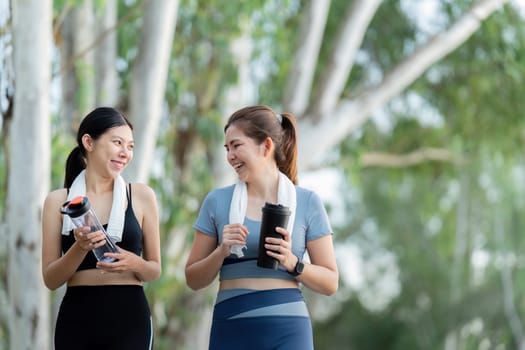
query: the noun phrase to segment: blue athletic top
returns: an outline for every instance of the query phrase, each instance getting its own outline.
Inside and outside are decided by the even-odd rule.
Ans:
[[[296,186],[297,205],[292,236],[292,252],[302,260],[306,250],[306,242],[317,239],[326,235],[333,233],[326,211],[319,197],[315,192]],[[224,280],[242,278],[276,278],[292,280],[295,278],[287,273],[283,267],[278,270],[258,267],[256,263],[261,222],[245,218],[244,224],[250,232],[247,236],[247,247],[244,251],[244,257],[238,259],[236,255],[231,255],[225,259],[221,268],[219,279]],[[229,209],[233,194],[234,184],[226,187],[216,189],[207,194],[203,202],[196,222],[193,228],[209,236],[216,237],[219,245],[222,240],[223,227],[229,223]]]
[[[129,186],[127,193],[128,205],[126,209],[125,216],[122,238],[122,241],[116,243],[116,245],[124,249],[132,252],[139,256],[142,254],[143,244],[143,233],[133,211],[131,196],[131,183]],[[91,250],[85,257],[77,269],[77,271],[96,268],[97,259]],[[74,243],[75,239],[72,230],[69,235],[62,235],[62,252],[64,253],[68,251]],[[107,230],[107,224],[102,226]]]

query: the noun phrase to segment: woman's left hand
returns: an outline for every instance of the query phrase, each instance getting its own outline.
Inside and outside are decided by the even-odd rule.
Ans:
[[[292,252],[291,237],[288,231],[281,227],[276,227],[276,231],[284,237],[281,238],[266,237],[265,242],[266,242],[265,247],[267,250],[267,255],[268,255],[278,260],[281,265],[287,269],[285,270],[291,271],[294,269],[298,259]]]
[[[96,266],[97,268],[109,273],[114,272],[135,271],[133,267],[137,265],[137,260],[142,258],[133,253],[118,247],[118,253],[105,253],[104,256],[111,257],[118,260],[114,262],[98,262]]]

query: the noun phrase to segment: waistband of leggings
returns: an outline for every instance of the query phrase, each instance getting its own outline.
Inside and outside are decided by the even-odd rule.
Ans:
[[[219,319],[229,319],[242,317],[261,316],[275,316],[279,315],[298,316],[303,316],[308,317],[308,312],[301,291],[297,288],[282,288],[284,289],[261,290],[236,289],[219,291],[214,310],[214,318]]]

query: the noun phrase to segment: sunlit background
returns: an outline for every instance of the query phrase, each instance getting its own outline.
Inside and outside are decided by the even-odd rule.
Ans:
[[[52,2],[49,61],[40,56],[28,60],[37,67],[50,67],[49,89],[41,93],[49,102],[49,110],[35,110],[34,128],[51,133],[38,147],[50,170],[33,181],[42,193],[62,186],[65,162],[79,119],[96,105],[114,105],[133,119],[137,149],[133,166],[126,172],[126,179],[148,182],[156,191],[161,209],[163,277],[145,286],[154,316],[157,349],[205,349],[216,285],[194,293],[185,285],[183,268],[193,233],[192,226],[204,195],[212,188],[233,182],[234,173],[227,167],[222,142],[224,121],[232,111],[247,104],[265,104],[297,115],[300,134],[299,185],[315,190],[325,202],[332,223],[341,282],[337,295],[326,297],[304,290],[314,323],[316,349],[384,350],[439,349],[454,350],[525,349],[525,243],[523,239],[525,199],[525,98],[525,2],[497,0],[363,0],[301,1],[297,0],[209,1],[189,0],[57,0]],[[15,198],[42,199],[25,191],[32,187],[12,177],[31,160],[10,155],[24,146],[24,132],[13,127],[18,119],[15,102],[25,83],[16,72],[14,8],[37,7],[36,3],[0,0],[0,212],[1,216],[0,255],[0,349],[14,349],[21,344],[34,344],[28,348],[51,348],[54,317],[63,291],[49,293],[37,278],[20,272],[40,273],[38,250],[21,267],[14,248],[21,219]],[[44,301],[32,309],[13,295],[13,285],[32,292],[35,299]],[[32,312],[42,319],[32,336],[24,334]],[[40,243],[39,221],[33,218],[29,239],[36,245]],[[176,8],[170,22],[167,13]],[[42,135],[33,130],[25,135]]]

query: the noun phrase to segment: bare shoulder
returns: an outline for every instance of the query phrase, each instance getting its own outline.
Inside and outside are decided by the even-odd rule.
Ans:
[[[50,220],[53,218],[57,219],[61,216],[60,208],[67,199],[67,189],[61,189],[55,190],[49,193],[46,197],[43,205],[42,212],[42,217],[44,221]]]
[[[143,183],[140,183],[136,182],[138,183],[132,183],[131,185],[131,189],[133,198],[136,198],[140,201],[148,202],[152,201],[156,201],[156,197],[155,193],[151,187]]]
[[[146,225],[149,218],[154,218],[158,216],[158,207],[156,198],[155,193],[149,186],[143,183],[131,183],[131,194],[133,205],[133,209],[136,217],[139,222],[144,229],[145,225]]]
[[[63,188],[52,191],[46,197],[45,201],[45,205],[61,205],[66,201],[67,197],[67,189]]]

